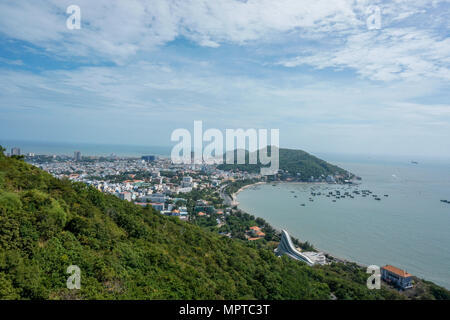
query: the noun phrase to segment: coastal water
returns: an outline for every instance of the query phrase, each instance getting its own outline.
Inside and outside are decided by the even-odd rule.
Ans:
[[[333,255],[367,265],[375,264],[381,266],[389,264],[402,268],[417,276],[434,282],[450,289],[450,204],[441,202],[442,198],[450,201],[450,165],[445,163],[435,164],[425,163],[413,164],[408,162],[377,163],[366,161],[362,163],[336,163],[342,167],[362,177],[361,185],[351,187],[339,185],[299,183],[283,183],[258,185],[246,189],[238,194],[239,207],[245,211],[265,219],[276,228],[285,229],[294,236],[304,241],[308,241],[318,248]],[[378,195],[381,200],[376,200],[371,194],[365,197],[352,191],[367,189]],[[337,198],[325,195],[332,191],[334,195],[337,189],[343,195],[346,191],[354,197]],[[311,191],[317,195],[311,196]]]
[[[66,143],[29,141],[11,140],[0,138],[0,145],[8,151],[9,153],[13,147],[19,147],[22,154],[32,153],[50,155],[64,155],[73,156],[74,151],[80,151],[82,155],[89,156],[106,156],[113,154],[120,156],[139,157],[143,155],[155,155],[166,156],[170,155],[171,148],[163,146],[146,146],[127,144],[129,145],[111,144],[79,143]]]

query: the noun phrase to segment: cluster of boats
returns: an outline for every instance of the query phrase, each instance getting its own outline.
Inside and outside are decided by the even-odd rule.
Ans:
[[[311,202],[314,202],[314,197],[324,196],[328,198],[333,198],[331,202],[335,202],[339,199],[343,199],[348,198],[353,199],[358,196],[365,197],[371,197],[375,200],[380,201],[382,197],[378,195],[369,190],[355,190],[345,191],[335,190],[326,192],[322,191],[316,191],[316,189],[312,188],[310,193],[310,197],[307,199]],[[384,194],[384,197],[389,197],[389,194]],[[306,206],[306,204],[302,202],[301,206]],[[293,196],[296,198],[299,196],[295,195]],[[295,193],[295,191],[291,191],[291,193]]]

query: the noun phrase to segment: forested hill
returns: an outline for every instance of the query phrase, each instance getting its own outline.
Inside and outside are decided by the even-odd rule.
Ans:
[[[353,264],[311,268],[297,261],[276,257],[270,249],[252,249],[248,243],[223,237],[172,217],[166,217],[150,208],[143,208],[110,195],[104,194],[84,184],[55,179],[51,175],[16,158],[6,158],[0,150],[0,299],[182,299],[329,299],[331,292],[340,299],[370,299],[397,298],[397,294],[383,289],[369,291],[365,285],[367,275]],[[78,265],[81,270],[81,290],[70,290],[65,287],[68,276],[66,272],[69,265]]]
[[[291,149],[279,148],[279,169],[291,176],[295,177],[299,180],[305,181],[309,180],[311,176],[318,179],[321,175],[325,177],[329,175],[333,175],[353,176],[351,173],[335,165],[333,165],[304,151]],[[246,151],[246,164],[235,164],[238,162],[235,160],[234,164],[223,164],[218,166],[219,169],[226,170],[234,170],[245,171],[253,173],[259,173],[260,169],[262,166],[258,159],[258,164],[248,164],[249,155]],[[257,154],[259,155],[259,150]]]

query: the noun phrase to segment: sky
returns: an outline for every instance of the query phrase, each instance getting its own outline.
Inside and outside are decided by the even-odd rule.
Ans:
[[[132,0],[122,1],[100,0],[22,0],[18,1],[0,0],[0,138],[14,140],[171,146],[170,135],[178,127],[193,131],[193,120],[202,120],[204,128],[233,129],[280,129],[280,146],[315,152],[358,154],[421,155],[450,158],[450,2],[434,0],[399,0],[381,1],[359,0],[247,0]],[[81,14],[80,29],[68,29],[66,8],[78,4]]]

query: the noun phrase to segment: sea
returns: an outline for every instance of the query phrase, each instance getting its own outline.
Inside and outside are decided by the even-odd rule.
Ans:
[[[362,178],[359,185],[345,185],[310,183],[281,183],[257,185],[243,190],[237,196],[240,209],[264,219],[277,229],[285,229],[293,236],[303,241],[309,241],[318,249],[334,256],[353,261],[365,265],[393,265],[415,275],[450,289],[450,204],[440,200],[450,200],[450,161],[426,161],[386,160],[369,157],[355,161],[348,157],[341,157],[332,162]],[[329,193],[336,194],[336,189],[342,194],[351,194],[345,198],[327,197]],[[369,190],[373,193],[363,197],[361,190]],[[375,200],[375,194],[381,200]]]
[[[7,154],[11,152],[11,148],[17,147],[20,148],[21,154],[34,153],[37,155],[62,155],[73,156],[75,151],[80,151],[83,156],[108,156],[112,154],[125,157],[139,157],[147,155],[170,156],[171,147],[167,146],[151,146],[128,144],[107,144],[85,143],[50,142],[42,141],[13,140],[7,139],[2,139],[0,136],[0,146],[6,149]]]

